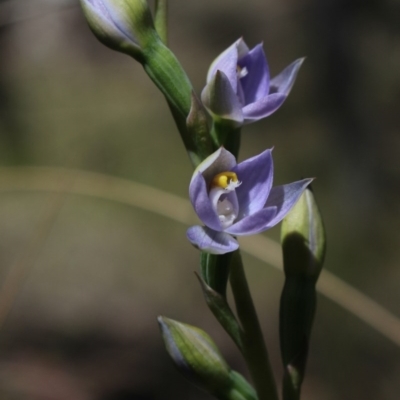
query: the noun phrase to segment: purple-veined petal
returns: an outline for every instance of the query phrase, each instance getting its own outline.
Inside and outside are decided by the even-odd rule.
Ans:
[[[304,179],[289,184],[273,187],[265,205],[265,208],[276,206],[277,208],[277,213],[274,218],[270,222],[269,227],[273,226],[280,222],[290,210],[294,206],[305,189],[311,183],[313,179]]]
[[[302,58],[295,61],[287,67],[278,75],[273,78],[270,83],[270,91],[269,89],[270,94],[276,93],[280,93],[288,96],[294,83],[300,68],[305,59]]]
[[[197,172],[195,177],[192,180],[189,187],[189,196],[196,213],[202,222],[207,226],[217,231],[221,231],[222,230],[220,222],[217,214],[209,198],[208,193],[206,182],[204,178],[200,172]]]
[[[239,246],[238,242],[230,235],[224,232],[217,232],[213,230],[206,227],[198,226],[191,226],[187,231],[187,238],[193,245],[201,250],[205,251],[212,254],[224,254],[230,252],[235,251]]]
[[[267,201],[273,182],[273,170],[272,149],[269,149],[260,154],[245,161],[239,164],[234,168],[234,172],[236,173],[241,184],[236,190],[239,204],[239,219],[252,214],[262,209]]]
[[[209,83],[213,78],[218,70],[223,72],[228,78],[235,93],[236,93],[237,89],[237,63],[239,58],[244,56],[249,50],[242,38],[240,38],[223,52],[214,60],[209,69],[207,76],[207,83]]]
[[[201,96],[204,105],[211,114],[218,118],[235,121],[239,125],[243,123],[242,105],[239,100],[235,90],[232,86],[227,76],[221,71],[219,69],[203,90]]]
[[[261,43],[255,47],[244,57],[237,62],[243,75],[239,80],[239,85],[242,88],[244,99],[243,105],[253,103],[265,97],[269,94],[269,70],[265,54]]]
[[[249,123],[267,117],[273,113],[282,105],[285,100],[287,96],[279,93],[268,95],[268,96],[254,103],[246,105],[243,109],[243,116],[245,123]]]
[[[274,218],[277,212],[277,207],[271,206],[272,207],[264,208],[253,214],[249,216],[244,218],[225,230],[224,231],[234,235],[239,235],[243,236],[255,234],[262,232],[271,227],[270,223]]]
[[[236,160],[234,156],[228,151],[225,148],[221,147],[209,156],[202,162],[198,166],[195,170],[192,177],[192,181],[196,177],[198,172],[202,174],[208,186],[214,177],[221,172],[230,171],[237,165]]]

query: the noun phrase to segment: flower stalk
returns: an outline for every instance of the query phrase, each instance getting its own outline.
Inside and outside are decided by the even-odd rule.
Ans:
[[[207,252],[202,252],[200,259],[200,266],[201,276],[207,285],[218,293],[224,298],[226,299],[226,292],[229,276],[232,253],[228,253],[221,255],[211,254]]]
[[[242,345],[243,343],[242,353],[245,359],[251,374],[258,396],[258,400],[279,400],[277,389],[267,349],[264,340],[261,328],[253,302],[247,281],[240,253],[237,249],[234,253],[232,258],[230,280],[238,317],[242,327]]]

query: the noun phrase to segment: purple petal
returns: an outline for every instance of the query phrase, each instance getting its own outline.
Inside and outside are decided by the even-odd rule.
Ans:
[[[243,115],[246,124],[266,117],[273,113],[282,105],[286,98],[286,95],[278,93],[268,95],[268,96],[254,103],[249,104],[242,109]]]
[[[237,89],[237,66],[238,58],[241,57],[249,51],[247,46],[243,40],[244,39],[239,39],[218,56],[211,65],[208,72],[207,77],[207,83],[211,81],[215,75],[218,70],[223,72],[228,78],[235,93],[236,93]]]
[[[313,179],[303,179],[303,180],[288,184],[272,188],[271,192],[265,205],[265,208],[276,206],[277,208],[277,213],[273,219],[269,222],[269,228],[275,225],[281,221],[296,203],[303,192]]]
[[[230,171],[237,165],[235,157],[228,151],[225,148],[221,147],[209,156],[202,162],[198,166],[194,172],[192,180],[196,177],[198,172],[202,174],[206,182],[207,187],[214,177],[221,172]]]
[[[197,172],[196,176],[193,177],[189,187],[189,193],[190,199],[195,210],[198,216],[203,223],[216,231],[221,231],[221,225],[218,216],[216,212],[213,208],[210,200],[208,194],[206,182],[203,176],[200,172]]]
[[[230,235],[224,232],[217,232],[210,229],[206,227],[196,226],[191,226],[187,231],[187,238],[193,245],[201,250],[205,251],[212,254],[224,254],[230,252],[235,251],[239,246],[238,242]]]
[[[253,214],[249,216],[244,218],[227,229],[225,231],[234,235],[243,235],[241,236],[256,234],[261,232],[271,227],[270,223],[274,218],[277,212],[277,207],[273,206],[272,207],[264,208]]]
[[[205,106],[211,114],[213,114],[215,117],[234,121],[240,125],[243,121],[242,106],[236,94],[236,92],[224,72],[218,70],[211,80],[202,91],[201,98]]]
[[[278,75],[271,80],[270,85],[270,91],[269,89],[270,94],[279,93],[283,94],[287,96],[289,94],[297,76],[299,70],[301,66],[305,59],[302,58],[295,61],[287,67]]]
[[[266,202],[272,186],[273,178],[273,170],[272,149],[270,149],[237,165],[234,170],[236,173],[241,184],[236,190],[240,210],[239,219],[252,214],[262,209]]]
[[[269,70],[262,44],[259,44],[249,52],[246,56],[239,60],[238,64],[242,69],[242,73],[246,74],[238,81],[242,88],[244,97],[244,105],[253,103],[265,97],[269,94]]]

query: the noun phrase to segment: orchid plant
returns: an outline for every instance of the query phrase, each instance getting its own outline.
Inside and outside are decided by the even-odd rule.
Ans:
[[[304,377],[308,346],[316,304],[315,285],[322,267],[325,253],[325,236],[322,221],[312,191],[308,189],[312,179],[305,179],[288,184],[273,187],[273,169],[272,149],[267,149],[247,160],[238,163],[241,129],[245,125],[269,116],[282,106],[291,90],[304,59],[296,60],[271,80],[268,65],[261,43],[250,50],[241,38],[219,55],[209,69],[205,86],[199,98],[194,91],[188,77],[177,59],[167,45],[167,0],[157,0],[153,14],[146,0],[81,0],[81,4],[90,28],[101,42],[112,49],[128,54],[141,64],[148,75],[165,96],[185,147],[195,169],[189,187],[189,196],[195,212],[203,224],[189,227],[186,238],[201,252],[199,278],[207,305],[243,355],[252,379],[252,385],[239,373],[231,369],[209,335],[199,328],[163,317],[158,320],[166,348],[176,367],[192,382],[218,399],[231,400],[278,400],[279,396],[259,322],[249,290],[241,257],[238,236],[258,234],[274,226],[283,220],[282,241],[285,279],[280,308],[280,330],[281,350],[284,372],[282,392],[283,400],[300,399],[301,385]],[[236,315],[227,300],[226,291],[229,282],[236,306]]]

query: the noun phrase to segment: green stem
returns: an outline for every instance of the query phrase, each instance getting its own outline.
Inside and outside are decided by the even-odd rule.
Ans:
[[[249,368],[257,392],[260,400],[278,400],[278,394],[267,350],[261,329],[246,278],[240,253],[239,251],[234,251],[230,271],[230,281],[235,302],[237,313],[243,329],[242,337],[243,347],[243,355]]]
[[[202,252],[201,255],[200,265],[201,269],[201,275],[204,280],[211,288],[217,292],[226,300],[226,290],[227,284],[229,277],[229,270],[231,261],[232,253],[227,253],[222,255],[218,255]]]
[[[159,38],[155,38],[147,47],[143,49],[143,67],[150,78],[166,97],[178,113],[186,120],[191,108],[191,98],[193,89],[190,81],[188,77],[177,59],[170,49],[165,46]]]
[[[241,133],[241,127],[234,127],[229,121],[223,120],[214,120],[212,126],[210,134],[215,145],[217,147],[223,146],[229,151],[237,158],[239,152]]]
[[[301,387],[305,372],[311,330],[316,308],[316,288],[315,290],[316,278],[298,274],[287,274],[284,287],[282,293],[280,307],[280,329],[281,353],[284,366],[283,395],[283,400],[300,400]]]

